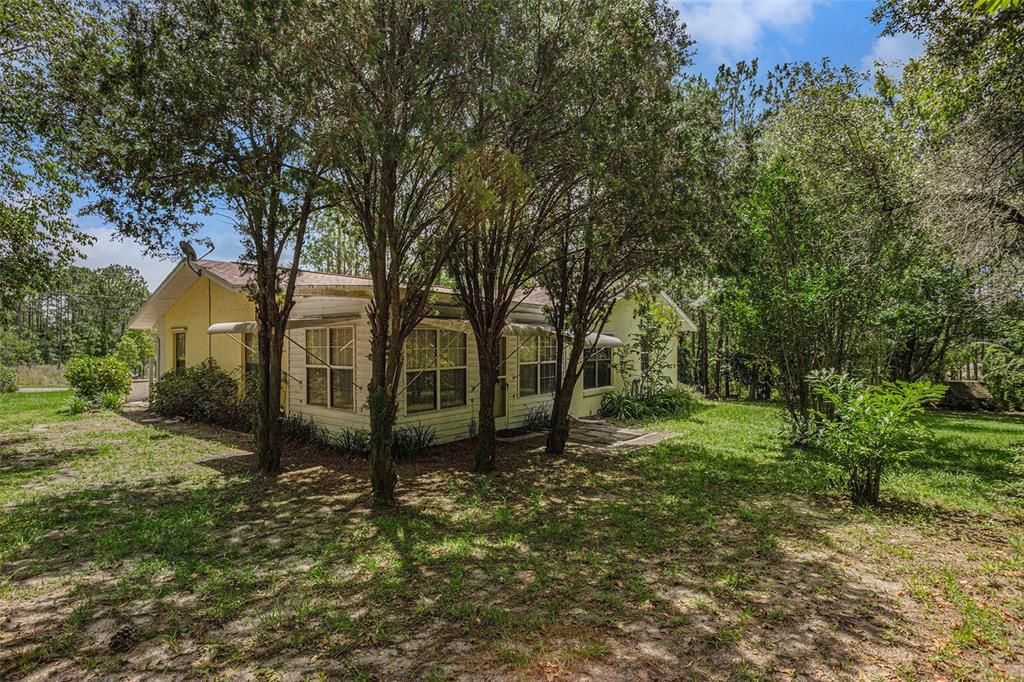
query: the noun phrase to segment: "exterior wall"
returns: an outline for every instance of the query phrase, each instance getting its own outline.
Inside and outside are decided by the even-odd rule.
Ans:
[[[355,332],[354,410],[344,410],[307,404],[305,390],[305,355],[302,349],[289,342],[288,412],[294,414],[301,414],[328,428],[338,429],[345,428],[368,429],[367,386],[370,375],[370,329],[363,313],[365,301],[352,299],[346,301],[344,309],[332,304],[331,313],[348,312],[360,314],[359,318],[325,326],[354,326]],[[467,331],[467,403],[463,406],[411,414],[407,414],[404,392],[399,397],[398,425],[429,425],[435,428],[438,442],[443,443],[469,438],[476,432],[480,392],[478,362],[473,334]],[[519,397],[519,358],[517,350],[525,338],[506,336],[508,357],[506,367],[508,387],[506,417],[498,419],[497,429],[513,428],[524,424],[530,411],[540,406],[550,406],[554,395],[548,394]],[[597,414],[603,394],[623,389],[624,381],[613,353],[612,387],[584,390],[582,376],[578,382],[574,393],[572,415],[579,417]],[[635,302],[624,299],[616,305],[604,331],[628,342],[636,327],[634,318]],[[670,348],[670,362],[665,374],[676,385],[676,356],[678,341],[674,336]],[[304,330],[299,329],[289,332],[293,339],[304,345]],[[639,359],[633,356],[632,365],[639,370]],[[420,328],[431,328],[428,323]]]
[[[159,375],[174,370],[174,328],[184,327],[186,336],[186,366],[191,367],[211,357],[225,370],[240,375],[244,356],[242,346],[226,334],[208,334],[207,330],[211,323],[255,320],[254,304],[242,292],[234,292],[204,277],[197,277],[195,282],[188,290],[163,316],[156,327],[160,345]]]
[[[639,376],[640,362],[639,354],[632,352],[628,353],[629,363],[633,368],[633,374],[627,378],[622,376],[619,370],[619,351],[613,348],[612,371],[612,386],[584,390],[582,375],[575,388],[571,412],[575,417],[592,416],[598,414],[603,396],[608,393],[617,392],[625,388],[627,383]],[[634,315],[637,307],[636,301],[629,299],[622,299],[616,303],[602,333],[618,337],[626,344],[634,342],[637,325]],[[677,386],[678,335],[672,335],[668,350],[668,362],[664,372],[671,386]]]

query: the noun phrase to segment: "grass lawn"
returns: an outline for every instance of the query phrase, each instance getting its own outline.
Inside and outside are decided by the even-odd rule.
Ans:
[[[563,460],[549,460],[528,441],[500,453],[500,471],[485,478],[469,474],[470,452],[457,449],[399,467],[402,508],[386,515],[368,512],[365,465],[294,448],[286,453],[287,471],[274,481],[250,477],[248,442],[238,434],[186,425],[142,425],[137,414],[62,415],[66,393],[0,395],[0,678],[79,679],[86,675],[140,678],[236,677],[362,679],[984,679],[1024,677],[1024,460],[1024,418],[942,415],[929,417],[937,437],[928,451],[883,482],[883,508],[856,511],[829,482],[837,473],[814,456],[781,447],[779,408],[741,404],[710,405],[690,420],[656,425],[679,436],[650,448],[625,452],[576,451]],[[136,639],[128,651],[111,651],[111,635],[130,622]]]

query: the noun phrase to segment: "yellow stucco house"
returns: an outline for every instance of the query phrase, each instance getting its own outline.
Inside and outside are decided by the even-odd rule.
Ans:
[[[284,360],[287,413],[300,414],[328,428],[369,428],[366,384],[370,373],[370,328],[364,311],[373,291],[369,279],[344,275],[302,271],[296,281],[296,303],[291,316]],[[255,362],[254,307],[244,291],[248,280],[239,263],[205,260],[181,261],[154,292],[129,324],[131,328],[152,330],[157,339],[156,374],[161,375],[213,358],[218,365],[242,378],[246,363]],[[480,389],[474,338],[450,290],[438,287],[435,307],[408,339],[406,349],[406,384],[400,396],[399,424],[420,424],[434,426],[439,443],[465,439],[475,433]],[[544,315],[545,292],[534,292],[520,300],[506,325],[504,363],[496,393],[496,425],[499,430],[523,425],[531,410],[549,408],[554,394],[554,337]],[[604,394],[624,388],[624,380],[612,351],[637,332],[636,300],[625,298],[617,301],[602,335],[593,337],[581,380],[577,384],[571,411],[577,417],[597,414]],[[673,312],[678,325],[669,353],[668,378],[675,384],[678,334],[696,331],[693,322],[663,293],[659,300]],[[626,358],[639,369],[640,357]]]

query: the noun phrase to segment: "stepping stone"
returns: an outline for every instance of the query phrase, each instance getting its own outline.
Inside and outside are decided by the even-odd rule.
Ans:
[[[144,424],[158,423],[164,420],[161,418],[144,418],[139,421]]]

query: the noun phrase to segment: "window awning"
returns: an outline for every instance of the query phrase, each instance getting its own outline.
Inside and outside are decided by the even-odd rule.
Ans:
[[[555,328],[550,325],[538,323],[510,322],[503,327],[503,334],[511,336],[524,337],[550,335],[555,335]],[[466,332],[472,332],[471,327],[466,320],[450,318],[424,318],[423,324],[438,328]],[[586,347],[606,348],[619,347],[623,345],[623,341],[614,335],[591,333],[586,336]]]
[[[216,323],[209,326],[208,330],[208,334],[236,334],[253,333],[257,332],[257,325],[255,321],[243,321],[241,322],[232,322]]]
[[[610,348],[623,346],[623,342],[617,337],[605,334],[591,333],[587,335],[585,343],[587,348]]]

